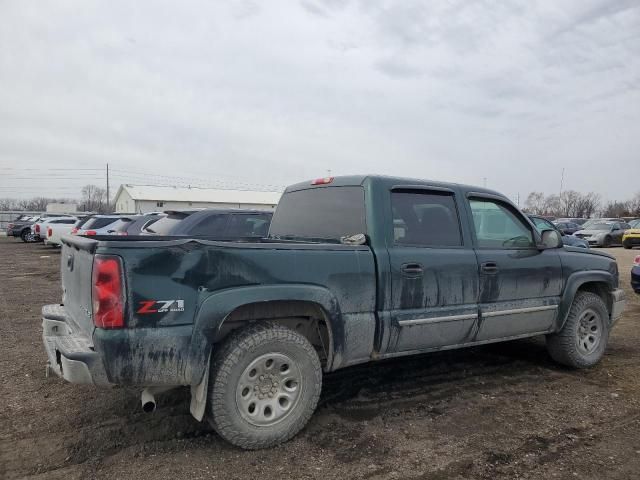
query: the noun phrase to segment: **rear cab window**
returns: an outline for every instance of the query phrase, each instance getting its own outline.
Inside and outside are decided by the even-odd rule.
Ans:
[[[312,188],[288,192],[283,195],[273,217],[269,231],[269,237],[276,239],[293,239],[326,241],[339,243],[342,237],[367,232],[365,216],[365,196],[364,189],[360,186],[331,186],[327,187]]]

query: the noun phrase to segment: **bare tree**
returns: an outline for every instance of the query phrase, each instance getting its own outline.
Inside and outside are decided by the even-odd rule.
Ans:
[[[541,192],[531,192],[527,197],[525,203],[525,210],[530,213],[536,215],[540,215],[544,214],[545,204],[545,195]]]
[[[108,208],[105,189],[94,185],[85,185],[81,191],[81,199],[80,210],[101,213],[106,212]]]

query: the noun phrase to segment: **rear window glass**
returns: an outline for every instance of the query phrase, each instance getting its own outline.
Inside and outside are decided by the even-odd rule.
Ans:
[[[112,217],[108,218],[100,217],[96,217],[98,218],[93,218],[89,221],[82,227],[85,229],[94,229],[94,230],[98,229],[103,228],[118,220],[118,217]]]
[[[339,241],[341,237],[361,233],[366,233],[366,228],[364,204],[364,188],[356,186],[351,187],[326,187],[296,191],[284,194],[275,212],[269,232],[269,237],[284,238],[303,238],[333,240]]]
[[[209,215],[203,219],[189,230],[180,234],[186,235],[209,236],[217,235],[221,236],[228,220],[228,215],[216,214],[218,215]]]
[[[161,235],[169,235],[169,232],[181,222],[185,218],[190,214],[183,213],[172,213],[167,216],[157,221],[151,225],[146,227],[145,231],[149,233]]]
[[[265,214],[235,214],[230,217],[225,233],[226,236],[231,237],[266,237],[270,225],[271,215]]]

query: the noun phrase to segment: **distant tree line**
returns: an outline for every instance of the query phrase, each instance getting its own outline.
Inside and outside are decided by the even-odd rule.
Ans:
[[[593,192],[583,193],[572,190],[568,190],[559,195],[545,195],[541,192],[531,192],[527,197],[524,207],[525,211],[532,214],[546,216],[577,218],[588,218],[596,216],[607,217],[626,217],[635,216],[640,217],[640,192],[636,193],[634,197],[626,201],[610,201],[603,204],[599,195]]]
[[[86,185],[81,189],[80,200],[60,197],[35,197],[27,199],[0,198],[0,211],[45,211],[48,203],[70,203],[77,204],[78,211],[94,212],[101,213],[109,213],[113,210],[107,199],[106,189],[93,185]]]

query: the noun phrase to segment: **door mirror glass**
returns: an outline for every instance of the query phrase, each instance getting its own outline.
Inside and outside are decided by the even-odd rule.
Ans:
[[[560,234],[555,230],[546,229],[548,230],[542,230],[541,235],[542,240],[540,246],[540,247],[544,249],[549,249],[562,247],[563,243]]]

